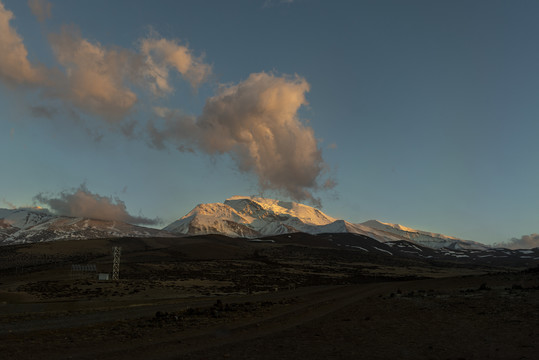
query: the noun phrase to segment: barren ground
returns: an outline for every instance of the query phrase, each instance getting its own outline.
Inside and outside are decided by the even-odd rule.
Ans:
[[[358,252],[276,244],[252,244],[217,237],[206,239],[185,239],[172,244],[162,240],[97,240],[5,248],[0,253],[0,351],[4,359],[355,359],[536,359],[539,347],[539,272],[502,268],[483,268],[450,264],[431,264],[366,256]],[[123,247],[121,281],[96,281],[94,275],[69,272],[71,263],[94,263],[100,272],[111,268],[110,246],[118,244]]]

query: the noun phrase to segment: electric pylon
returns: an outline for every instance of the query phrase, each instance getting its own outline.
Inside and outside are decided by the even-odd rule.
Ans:
[[[119,280],[120,256],[121,258],[121,247],[117,246],[116,246],[114,247],[113,248],[113,267],[112,280]]]

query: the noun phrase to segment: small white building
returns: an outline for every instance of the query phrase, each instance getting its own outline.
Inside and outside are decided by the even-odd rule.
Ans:
[[[106,281],[110,280],[110,274],[108,273],[99,273],[98,276],[98,280],[102,281]]]

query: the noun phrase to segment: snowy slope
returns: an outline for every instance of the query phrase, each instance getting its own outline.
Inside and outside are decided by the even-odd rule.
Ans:
[[[489,248],[481,244],[452,237],[413,229],[399,225],[382,223],[374,220],[359,224],[355,224],[342,220],[338,220],[312,207],[301,204],[257,197],[239,196],[233,196],[222,203],[200,204],[185,216],[169,225],[164,230],[179,234],[204,234],[217,233],[230,236],[253,237],[300,232],[312,234],[333,233],[352,233],[367,236],[382,242],[399,241],[404,240],[409,241],[432,248],[451,247],[457,249],[465,249],[472,248],[479,249]]]
[[[352,224],[343,220],[338,220],[325,214],[319,210],[312,207],[301,204],[257,197],[233,196],[222,203],[202,204],[197,205],[191,212],[163,229],[163,230],[179,234],[201,234],[218,233],[230,236],[241,236],[254,237],[266,235],[274,235],[298,232],[303,232],[312,234],[329,233],[357,233],[366,235],[381,232],[356,224]],[[397,240],[395,236],[388,234],[387,239],[380,235],[381,240]]]
[[[199,204],[186,215],[166,227],[161,231],[118,222],[57,216],[46,211],[33,209],[0,209],[0,244],[35,242],[55,240],[131,236],[135,237],[158,236],[168,236],[172,233],[185,235],[214,234],[221,234],[233,237],[242,237],[255,238],[261,236],[275,235],[302,232],[310,234],[339,233],[346,233],[362,235],[383,243],[390,242],[407,241],[434,249],[446,248],[455,251],[470,249],[482,250],[490,248],[482,244],[452,237],[408,228],[401,225],[384,223],[374,220],[358,224],[336,219],[312,207],[293,202],[288,202],[258,197],[234,196],[221,203]]]
[[[0,209],[0,245],[28,243],[59,240],[116,237],[131,236],[136,237],[159,236],[170,236],[170,234],[158,230],[141,227],[121,222],[99,220],[59,216],[54,215],[42,210],[26,209]]]
[[[410,241],[427,247],[436,249],[443,248],[451,248],[456,250],[467,249],[476,249],[481,250],[488,249],[489,247],[480,243],[449,236],[441,234],[412,229],[398,224],[385,223],[374,220],[370,220],[361,224],[361,225],[386,233],[399,237],[400,239]]]
[[[36,225],[42,223],[49,221],[55,218],[55,216],[43,210],[35,209],[0,209],[0,221],[6,226],[14,227],[20,229],[26,229]]]
[[[164,228],[163,230],[173,233],[180,234],[223,234],[229,236],[256,236],[259,234],[252,229],[245,226],[252,218],[240,215],[235,209],[225,204],[215,203],[209,204],[199,204],[193,210],[183,217]]]
[[[304,205],[292,202],[286,202],[256,197],[233,196],[223,203],[199,204],[193,210],[183,217],[164,228],[163,230],[179,234],[199,234],[218,233],[230,236],[241,236],[254,237],[262,235],[271,235],[295,232],[303,232],[316,233],[317,227],[331,224],[337,220],[326,215],[317,209]]]
[[[288,202],[276,200],[257,197],[234,196],[224,201],[224,204],[230,206],[238,212],[265,221],[276,219],[299,219],[304,225],[326,225],[335,221],[335,219],[323,213],[319,210],[315,208],[294,202]]]

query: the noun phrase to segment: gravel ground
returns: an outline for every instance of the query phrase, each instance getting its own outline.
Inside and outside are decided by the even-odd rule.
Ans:
[[[42,311],[26,321],[28,326],[20,331],[6,332],[0,335],[0,351],[6,359],[235,359],[426,359],[534,359],[539,349],[536,340],[539,336],[539,279],[532,273],[525,281],[506,275],[498,275],[379,283],[343,286],[327,285],[265,294],[208,298],[194,302],[183,299],[169,303],[121,307],[104,312],[88,309],[86,314],[67,312],[62,315],[62,326],[58,326],[58,317]],[[97,320],[85,325],[85,321],[93,318]]]

